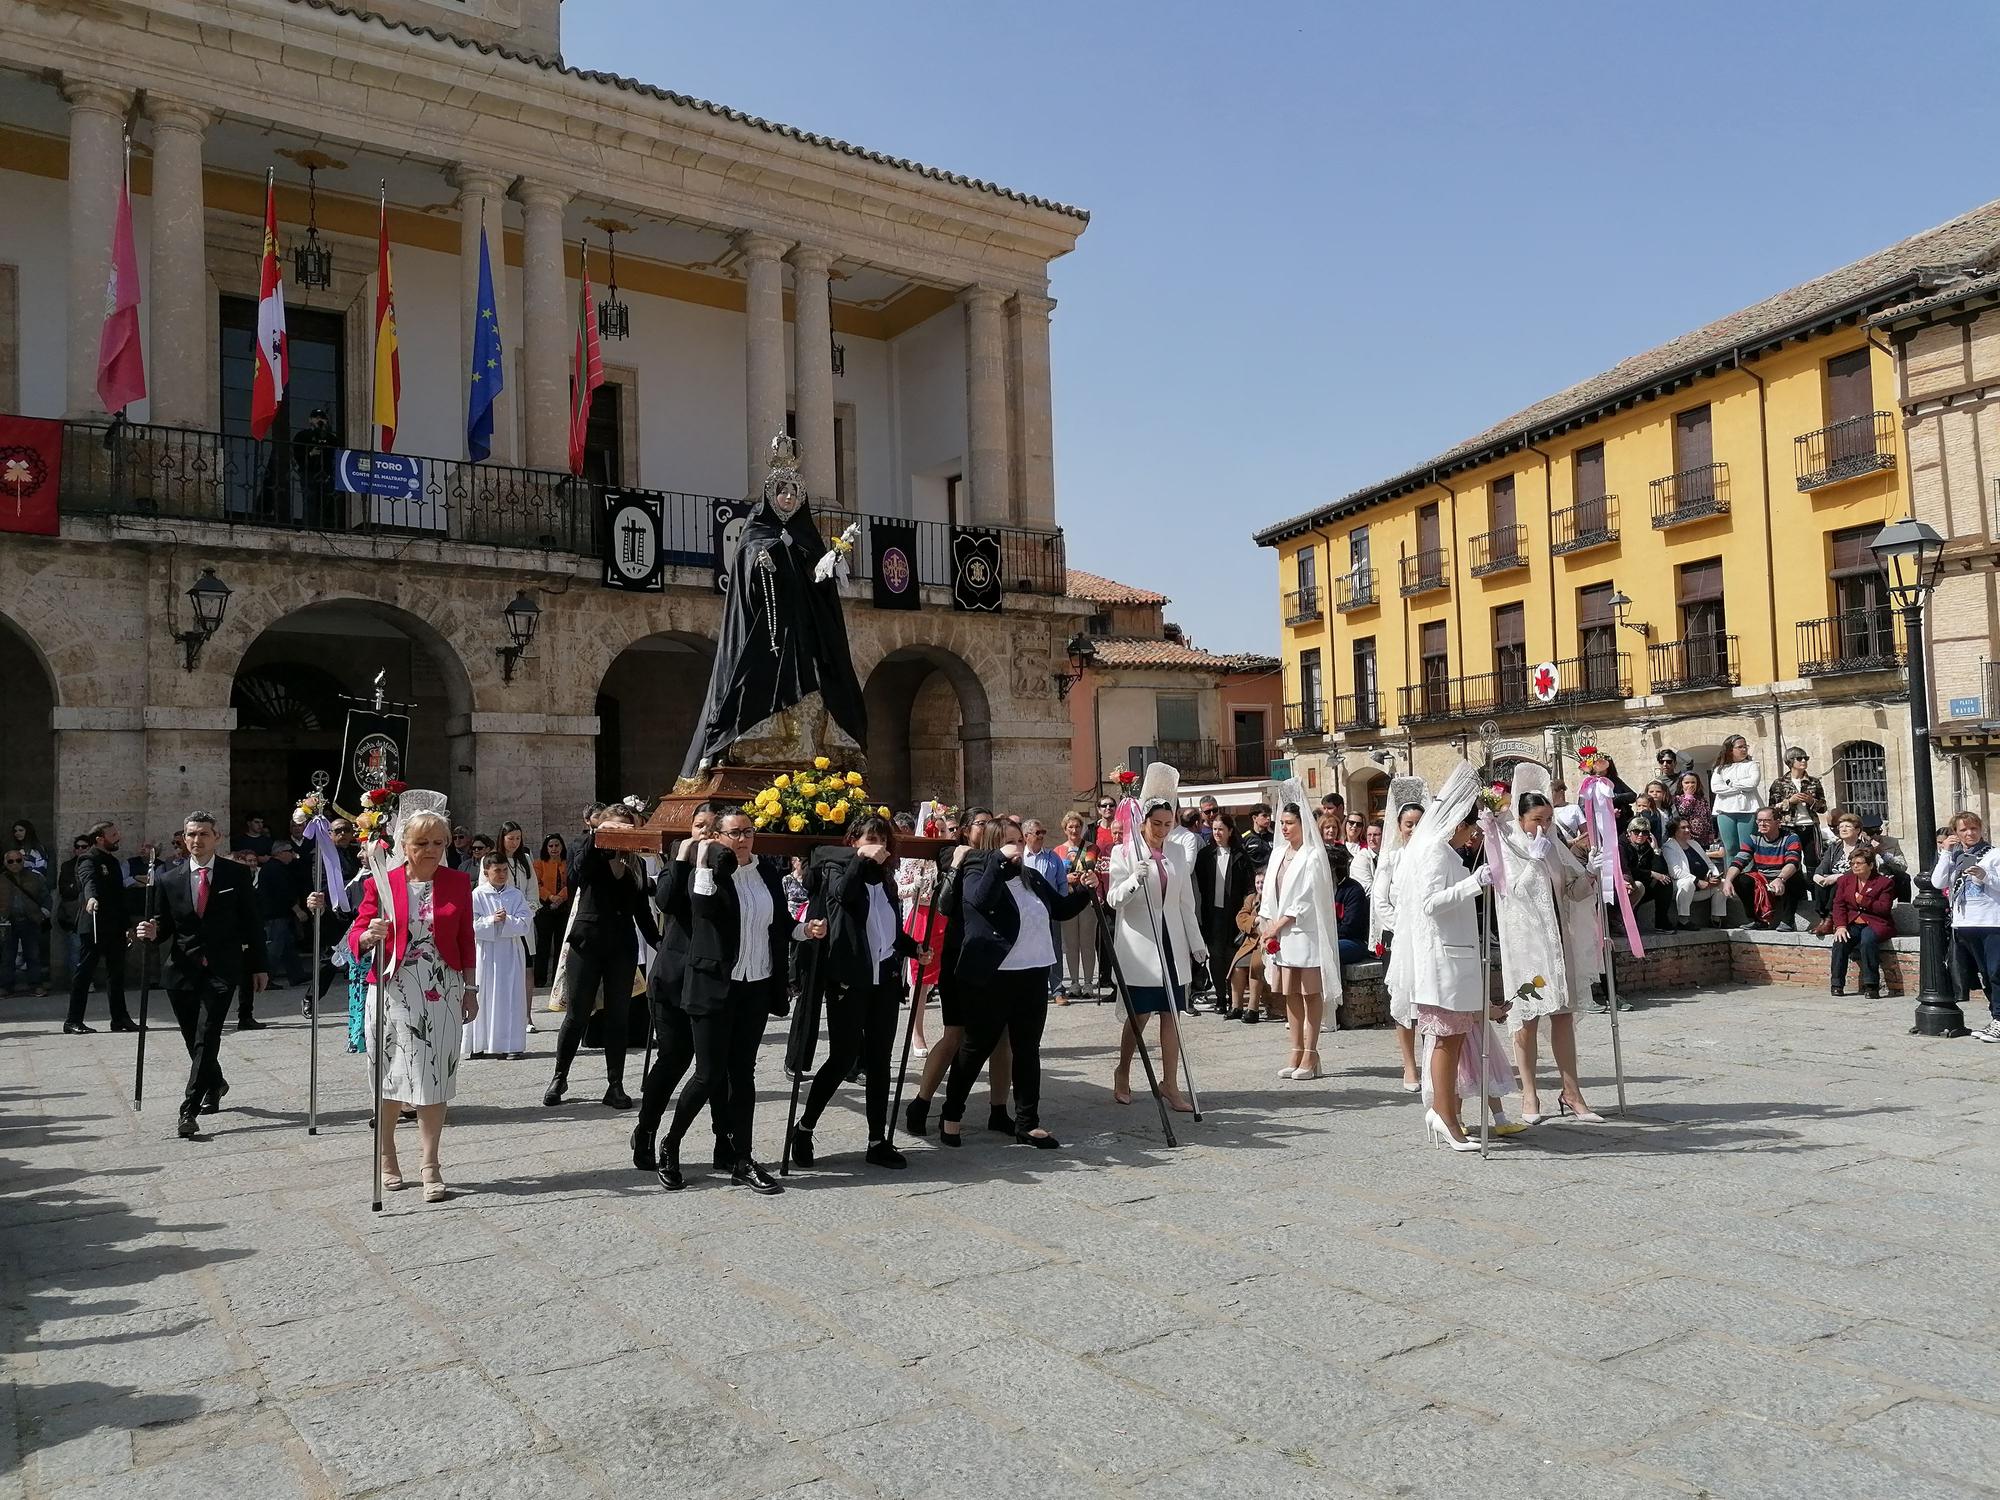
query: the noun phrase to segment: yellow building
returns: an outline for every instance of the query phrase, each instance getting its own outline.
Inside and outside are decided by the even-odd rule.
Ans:
[[[1805,747],[1834,799],[1883,814],[1896,834],[1909,833],[1910,742],[1901,632],[1868,542],[1910,506],[1896,355],[1870,320],[1929,291],[2000,249],[1998,202],[1627,360],[1390,479],[1255,533],[1278,553],[1287,726],[1294,758],[1308,784],[1380,806],[1391,770],[1434,776],[1492,720],[1504,740],[1539,739],[1547,752],[1587,731],[1635,787],[1654,774],[1656,752],[1669,746],[1706,768],[1726,734],[1745,734],[1768,778],[1781,773],[1783,747]],[[1552,662],[1556,699],[1538,702],[1536,678]]]

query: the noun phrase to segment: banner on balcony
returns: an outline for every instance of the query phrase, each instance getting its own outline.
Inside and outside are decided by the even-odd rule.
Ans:
[[[713,501],[711,511],[712,567],[713,587],[718,594],[727,594],[730,586],[729,567],[740,538],[758,502],[737,500],[718,499]]]
[[[999,612],[1002,606],[1000,542],[997,532],[984,529],[952,528],[953,577],[952,592],[954,608],[961,611]]]
[[[411,722],[407,715],[356,708],[347,711],[341,759],[334,797],[336,808],[351,815],[365,810],[363,795],[393,780],[403,780]]]
[[[338,448],[333,455],[333,485],[338,491],[362,497],[361,518],[370,525],[440,532],[447,528],[447,512],[441,498],[425,493],[422,460],[415,456]]]
[[[878,609],[919,609],[921,580],[917,560],[917,528],[914,522],[871,518],[869,522],[873,594],[873,603]]]
[[[602,495],[602,583],[605,588],[648,593],[663,593],[665,557],[662,539],[664,516],[663,496],[651,492],[608,490]]]
[[[0,531],[50,535],[58,533],[58,498],[63,427],[58,420],[0,416]]]

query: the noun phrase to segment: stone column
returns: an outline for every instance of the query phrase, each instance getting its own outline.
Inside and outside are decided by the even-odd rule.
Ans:
[[[467,376],[478,315],[480,229],[485,229],[496,298],[495,310],[505,343],[504,359],[511,361],[515,346],[512,334],[520,332],[508,317],[504,229],[504,202],[509,183],[502,175],[478,166],[459,166],[450,176],[460,193],[461,247],[461,337],[459,418],[462,426],[471,402]],[[505,392],[496,407],[490,461],[499,463],[513,462],[511,404]],[[504,371],[509,381],[523,378],[518,370]]]
[[[1055,305],[1052,298],[1021,292],[1008,300],[1008,345],[1011,370],[1011,427],[1015,512],[1020,525],[1036,528],[1053,528],[1056,524],[1054,491],[1049,316]]]
[[[526,466],[537,469],[566,471],[569,463],[568,416],[568,365],[572,340],[564,250],[563,212],[571,196],[562,188],[523,179],[517,189],[525,210],[523,284],[524,306],[523,382],[526,418]]]
[[[206,268],[202,154],[203,133],[217,117],[205,108],[149,93],[145,110],[154,127],[151,209],[151,271],[148,288],[150,342],[147,348],[151,422],[156,424],[189,427],[205,425],[210,390],[208,309],[210,300]]]
[[[767,469],[771,438],[785,430],[786,396],[782,271],[782,258],[790,246],[789,242],[764,234],[746,231],[737,241],[746,263],[746,443],[749,495],[759,494]]]
[[[74,419],[104,415],[96,390],[97,366],[110,261],[111,238],[124,162],[123,130],[133,96],[131,91],[89,79],[66,77],[61,88],[69,106],[68,200],[67,415]]]
[[[794,272],[793,362],[798,439],[805,485],[816,506],[834,508],[836,485],[829,275],[834,257],[829,251],[801,244],[789,256]]]
[[[1002,293],[989,287],[973,286],[959,294],[966,316],[966,366],[968,434],[967,476],[971,489],[972,519],[984,525],[1006,525],[1012,517],[1008,493],[1008,414]]]

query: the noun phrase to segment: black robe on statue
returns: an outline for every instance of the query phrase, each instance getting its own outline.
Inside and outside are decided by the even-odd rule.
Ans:
[[[833,721],[865,750],[866,716],[863,695],[851,660],[836,580],[815,581],[813,569],[827,550],[805,501],[785,520],[766,498],[747,524],[732,560],[720,642],[699,727],[687,754],[682,775],[696,777],[703,761],[717,762],[726,748],[772,716],[819,692]]]

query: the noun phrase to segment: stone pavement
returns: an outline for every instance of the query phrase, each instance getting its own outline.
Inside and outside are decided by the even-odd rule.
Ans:
[[[854,1090],[820,1129],[822,1168],[763,1200],[699,1172],[678,1196],[628,1168],[624,1118],[596,1104],[588,1053],[574,1104],[541,1109],[551,1035],[533,1062],[471,1064],[445,1143],[454,1200],[426,1208],[411,1191],[368,1213],[364,1076],[331,1022],[322,1033],[323,1133],[301,1129],[307,1034],[296,1018],[224,1042],[232,1105],[198,1144],[172,1136],[177,1036],[152,1036],[154,1096],[140,1117],[129,1107],[131,1037],[58,1035],[56,1002],[0,1001],[0,1305],[12,1412],[0,1424],[0,1497],[256,1497],[713,1497],[1465,1495],[1491,1500],[1690,1496],[1964,1496],[2000,1494],[2000,1155],[2000,1048],[1907,1038],[1908,1007],[1775,988],[1652,998],[1625,1017],[1632,1115],[1602,1128],[1547,1124],[1479,1159],[1426,1148],[1382,1031],[1327,1037],[1324,1081],[1279,1082],[1283,1030],[1200,1020],[1193,1034],[1210,1114],[1167,1151],[1147,1101],[1119,1109],[1103,1087],[1111,1011],[1079,1006],[1052,1013],[1048,1118],[1069,1149],[1037,1154],[977,1131],[957,1154],[918,1144],[901,1176],[862,1169]],[[783,1119],[775,1035],[765,1052],[759,1138],[773,1160]],[[1611,1104],[1606,1024],[1587,1017],[1582,1038],[1597,1102]]]

